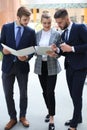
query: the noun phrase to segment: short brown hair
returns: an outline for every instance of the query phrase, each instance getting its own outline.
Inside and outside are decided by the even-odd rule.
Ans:
[[[57,18],[63,18],[69,15],[68,14],[68,13],[66,9],[60,9],[56,11],[54,15],[55,20]]]
[[[19,16],[21,18],[23,15],[28,17],[29,15],[30,17],[31,13],[27,8],[22,6],[22,7],[19,8],[17,12],[17,16]]]

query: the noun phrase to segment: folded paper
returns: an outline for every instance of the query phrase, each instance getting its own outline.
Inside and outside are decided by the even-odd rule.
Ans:
[[[18,50],[16,50],[12,48],[11,48],[6,45],[2,43],[2,46],[6,49],[12,54],[16,56],[24,56],[35,53],[39,55],[47,55],[47,51],[52,51],[51,47],[50,46],[44,47],[37,46],[33,46],[26,48]]]

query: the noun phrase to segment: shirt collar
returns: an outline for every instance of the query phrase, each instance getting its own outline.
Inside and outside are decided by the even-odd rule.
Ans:
[[[16,21],[13,23],[15,24],[15,28],[21,27],[22,28],[24,27],[20,25],[17,25]]]
[[[47,33],[51,33],[51,29],[47,31],[46,31],[42,29],[42,32]]]
[[[67,26],[68,31],[70,31],[72,27],[72,23],[73,24],[71,21],[68,27]]]

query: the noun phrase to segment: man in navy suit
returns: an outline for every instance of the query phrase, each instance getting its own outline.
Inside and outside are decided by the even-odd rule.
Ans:
[[[71,127],[68,128],[68,130],[76,130],[78,123],[82,123],[82,93],[85,80],[87,71],[87,27],[83,24],[78,24],[72,23],[69,17],[68,13],[66,9],[59,9],[54,15],[54,17],[58,25],[64,32],[63,31],[61,38],[62,36],[62,43],[61,43],[59,48],[58,48],[54,45],[52,45],[52,49],[58,53],[60,54],[58,55],[64,55],[65,57],[65,61],[66,77],[69,90],[72,100],[74,108],[73,115],[71,119],[67,122],[64,124]],[[49,55],[51,56],[56,56],[56,54],[54,53],[52,54]]]
[[[13,87],[15,80],[16,77],[18,82],[20,93],[20,112],[19,119],[23,126],[28,127],[29,127],[29,123],[26,118],[27,102],[27,86],[28,80],[29,68],[30,70],[28,60],[30,60],[31,59],[33,55],[29,55],[20,57],[17,57],[13,55],[7,50],[0,45],[0,49],[3,53],[2,70],[2,79],[5,96],[7,105],[8,111],[10,117],[10,121],[8,123],[5,127],[5,130],[10,130],[17,122],[17,115],[15,107],[15,105],[13,97],[14,92],[13,91]],[[1,32],[1,36],[0,43],[2,43],[16,50],[23,49],[31,46],[35,46],[35,31],[28,27],[27,26],[28,23],[30,19],[30,14],[31,14],[29,10],[24,7],[20,7],[17,12],[17,21],[15,21],[15,22],[3,25]],[[19,28],[20,28],[20,39],[17,39],[19,41],[16,41],[17,33]],[[19,43],[16,42],[20,41],[19,42]]]

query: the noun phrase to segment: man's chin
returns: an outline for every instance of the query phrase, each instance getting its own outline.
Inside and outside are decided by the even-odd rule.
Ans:
[[[25,26],[24,27],[28,25],[26,24],[21,24],[21,26]]]

